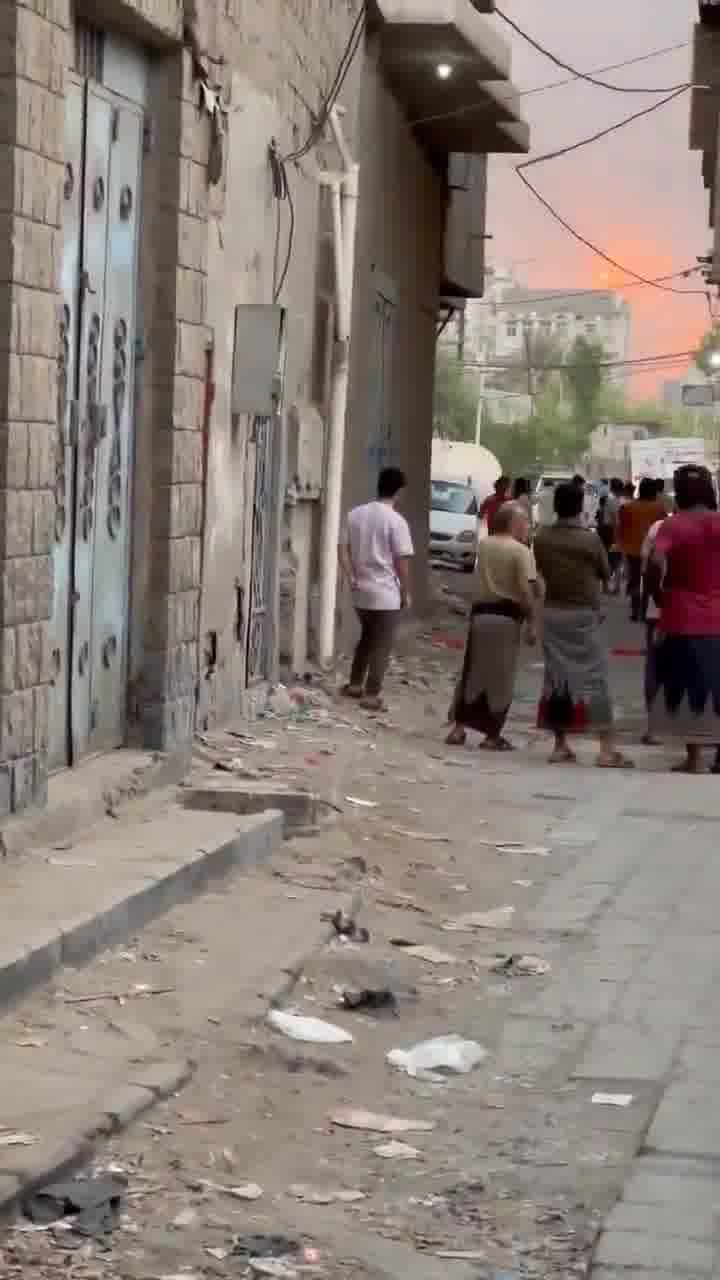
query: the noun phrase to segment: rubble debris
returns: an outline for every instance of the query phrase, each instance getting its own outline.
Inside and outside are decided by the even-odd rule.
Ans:
[[[419,1150],[402,1142],[393,1140],[387,1143],[378,1145],[377,1147],[373,1148],[374,1154],[384,1159],[414,1160],[420,1158],[420,1154]]]
[[[405,952],[406,954],[432,965],[451,965],[459,963],[459,958],[432,946],[418,945],[410,944],[405,946]],[[396,941],[392,944],[398,946],[401,944]]]
[[[495,847],[500,854],[514,854],[526,856],[535,856],[544,858],[550,856],[551,852],[550,848],[545,846],[533,845],[527,845],[520,842],[498,842]]]
[[[343,991],[340,1001],[341,1006],[347,1009],[354,1010],[366,1009],[373,1012],[388,1012],[397,1013],[397,1001],[393,992],[388,988],[365,988],[356,990],[348,989]]]
[[[323,915],[323,919],[330,919],[337,936],[345,940],[363,943],[369,942],[370,938],[369,931],[365,928],[357,926],[355,920],[348,912],[341,908],[330,917]]]
[[[296,1257],[300,1252],[300,1244],[298,1240],[280,1234],[244,1233],[234,1238],[230,1256],[248,1259],[281,1258]]]
[[[268,1015],[267,1021],[274,1029],[291,1039],[307,1043],[330,1044],[352,1043],[353,1037],[351,1033],[342,1028],[318,1018],[280,1009],[272,1009]]]
[[[180,1230],[195,1224],[198,1217],[198,1213],[196,1209],[192,1207],[187,1207],[179,1212],[169,1225],[174,1229]]]
[[[441,928],[446,931],[472,931],[476,929],[491,929],[502,930],[511,928],[515,910],[514,906],[502,906],[483,912],[469,913],[444,923]]]
[[[468,1074],[488,1056],[486,1049],[474,1041],[468,1040],[456,1034],[449,1034],[420,1042],[408,1050],[394,1049],[386,1055],[387,1062],[411,1077],[435,1081],[442,1080],[444,1074]]]
[[[373,809],[377,808],[379,802],[362,798],[347,795],[344,800],[355,807]]]
[[[435,1123],[416,1119],[407,1119],[354,1108],[341,1108],[330,1114],[330,1121],[334,1126],[369,1132],[393,1134],[417,1132],[429,1132],[435,1129]]]
[[[393,834],[408,839],[428,843],[437,843],[450,844],[451,840],[449,836],[441,834],[418,831],[392,826],[390,830]]]
[[[616,1107],[624,1108],[630,1106],[633,1100],[633,1094],[627,1094],[597,1092],[592,1095],[591,1102],[596,1105]]]
[[[0,1148],[7,1148],[19,1146],[30,1146],[35,1144],[38,1140],[36,1136],[25,1132],[4,1130],[6,1131],[0,1131]]]
[[[351,1204],[367,1199],[366,1193],[357,1189],[314,1188],[301,1184],[294,1184],[288,1188],[288,1194],[293,1198],[310,1204],[326,1206],[335,1203]]]
[[[522,976],[541,976],[548,973],[550,969],[550,964],[536,956],[512,954],[506,957],[502,957],[492,966],[492,972],[498,974],[509,977]]]
[[[97,1239],[104,1239],[119,1225],[121,1208],[127,1187],[127,1183],[116,1176],[102,1176],[88,1178],[76,1177],[51,1184],[34,1192],[22,1202],[22,1213],[32,1224],[47,1225],[69,1218],[72,1231],[80,1235]]]

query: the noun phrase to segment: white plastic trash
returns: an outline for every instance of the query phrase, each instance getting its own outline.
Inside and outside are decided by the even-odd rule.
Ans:
[[[418,1043],[408,1050],[394,1049],[387,1054],[387,1063],[413,1077],[435,1078],[443,1074],[468,1074],[488,1056],[487,1051],[479,1044],[455,1034],[450,1034]]]
[[[350,1043],[354,1040],[352,1034],[340,1027],[320,1019],[283,1010],[271,1010],[268,1016],[268,1022],[272,1027],[292,1040],[309,1043],[326,1044],[337,1044]]]

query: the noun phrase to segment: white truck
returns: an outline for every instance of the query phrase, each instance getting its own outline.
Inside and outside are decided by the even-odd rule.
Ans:
[[[629,467],[633,484],[637,486],[643,478],[663,479],[666,483],[666,492],[671,492],[675,470],[684,465],[707,465],[706,442],[703,437],[666,437],[634,441],[629,445]]]

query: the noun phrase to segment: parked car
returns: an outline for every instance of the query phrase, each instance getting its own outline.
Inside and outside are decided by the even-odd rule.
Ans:
[[[554,491],[557,485],[570,482],[574,475],[568,469],[544,472],[538,479],[532,502],[532,523],[535,528],[554,523]],[[599,501],[599,487],[593,482],[585,481],[585,498],[583,512],[583,522],[588,527],[595,527]]]
[[[474,570],[477,558],[478,540],[480,535],[479,504],[476,493],[470,485],[455,481],[431,480],[430,522],[430,541],[429,548],[431,558],[441,559],[453,564],[469,574]]]

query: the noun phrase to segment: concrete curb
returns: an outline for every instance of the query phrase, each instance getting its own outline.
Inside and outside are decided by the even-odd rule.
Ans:
[[[208,779],[201,782],[191,783],[180,789],[180,798],[185,807],[194,810],[204,810],[245,815],[274,811],[281,811],[284,817],[284,833],[286,838],[316,834],[319,830],[320,802],[317,794],[297,788],[290,788],[277,784],[264,784]]]
[[[191,1079],[195,1069],[194,1062],[182,1061],[174,1063],[158,1064],[140,1071],[134,1082],[114,1088],[94,1105],[86,1124],[77,1135],[58,1144],[39,1144],[35,1147],[26,1149],[18,1159],[16,1171],[5,1172],[0,1178],[0,1219],[7,1219],[23,1200],[36,1190],[72,1173],[93,1159],[101,1142],[119,1133],[156,1104],[182,1089]]]
[[[153,880],[142,877],[134,887],[126,884],[94,911],[60,926],[48,925],[21,948],[0,949],[0,1008],[15,1002],[37,987],[46,984],[63,966],[82,967],[101,951],[121,942],[172,907],[197,895],[213,880],[224,877],[235,869],[254,866],[281,844],[283,837],[283,815],[275,810],[247,818],[234,837],[212,848],[198,851],[193,858]]]

